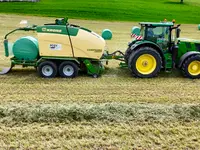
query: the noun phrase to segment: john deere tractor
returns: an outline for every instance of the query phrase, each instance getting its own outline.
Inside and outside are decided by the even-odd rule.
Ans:
[[[179,38],[181,30],[179,28],[180,24],[175,26],[174,22],[160,22],[156,23],[148,22],[140,22],[141,27],[140,36],[144,37],[139,40],[134,40],[130,42],[124,56],[125,62],[133,74],[135,76],[143,78],[148,78],[157,76],[161,69],[168,71],[172,70],[173,68],[177,68],[182,70],[184,76],[191,78],[200,78],[200,41],[187,39],[183,39]]]

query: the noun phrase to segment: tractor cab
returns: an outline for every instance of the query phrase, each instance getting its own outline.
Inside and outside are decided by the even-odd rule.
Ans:
[[[154,23],[148,22],[142,22],[140,23],[141,27],[141,35],[143,36],[143,40],[149,41],[157,45],[162,50],[163,54],[171,55],[171,59],[168,59],[168,62],[165,64],[170,64],[165,68],[171,68],[171,61],[172,63],[172,68],[176,67],[175,66],[175,62],[177,58],[179,48],[178,44],[178,39],[180,35],[180,30],[179,28],[180,24],[176,26],[174,26],[174,22],[167,22],[163,21],[165,22]]]
[[[172,30],[174,25],[173,22],[161,22],[157,23],[147,22],[141,22],[140,25],[141,25],[141,29],[140,33],[143,38],[143,40],[146,40],[152,42],[156,44],[164,51],[169,50],[174,42],[172,42],[175,38],[173,40],[172,35]]]

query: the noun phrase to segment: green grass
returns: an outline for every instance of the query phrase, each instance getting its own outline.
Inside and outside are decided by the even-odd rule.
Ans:
[[[0,13],[16,13],[28,15],[50,16],[57,17],[65,17],[83,19],[107,20],[128,21],[160,21],[166,18],[169,20],[176,19],[180,23],[195,23],[195,24],[199,23],[200,17],[199,12],[200,6],[200,2],[196,0],[184,0],[184,4],[180,4],[178,0],[153,0],[149,1],[139,0],[95,0],[96,1],[90,0],[76,0],[72,1],[60,0],[59,1],[53,0],[42,0],[38,3],[33,3],[25,2],[21,3],[17,2],[11,3],[0,3]]]

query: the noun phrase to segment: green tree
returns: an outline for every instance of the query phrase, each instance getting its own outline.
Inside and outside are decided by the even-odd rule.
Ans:
[[[180,3],[183,3],[183,0],[181,0]]]

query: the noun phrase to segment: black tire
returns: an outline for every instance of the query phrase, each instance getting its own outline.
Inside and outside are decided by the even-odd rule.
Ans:
[[[190,78],[195,79],[200,78],[200,60],[200,55],[196,55],[186,58],[186,60],[184,60],[182,67],[182,69],[181,67],[184,76]],[[195,73],[195,70],[193,70],[189,71],[189,68],[193,67],[191,66],[190,66],[192,62],[196,64],[197,65],[196,68],[197,66],[196,70],[197,69]],[[199,62],[199,63],[195,63],[196,62],[195,61]]]
[[[45,62],[41,62],[38,67],[38,72],[41,77],[48,78],[52,78],[56,76],[57,74],[57,66],[54,62],[50,61],[43,61]]]
[[[76,63],[69,61],[65,61],[61,63],[59,67],[59,73],[61,77],[68,78],[73,78],[77,76],[78,76],[78,71],[79,69]]]
[[[129,70],[130,68],[134,76],[142,78],[151,78],[157,76],[158,73],[160,72],[162,64],[162,59],[159,53],[154,49],[150,47],[143,47],[141,48],[136,51],[132,52],[130,56],[128,62],[128,64]],[[154,69],[148,73],[148,72],[146,73],[142,72],[137,68],[136,63],[139,57],[143,55],[144,56],[146,54],[150,57],[154,58],[156,62],[152,69]],[[143,61],[141,65],[144,65],[141,67],[145,67],[147,66],[148,68],[148,63],[147,61]]]
[[[125,62],[128,63],[128,60],[132,52],[136,50],[135,48],[133,49],[131,48],[133,44],[134,45],[137,41],[137,40],[133,41],[132,42],[128,44],[128,48],[126,49],[124,59],[125,57]]]
[[[128,63],[128,60],[130,55],[132,51],[131,47],[129,46],[125,52],[125,58],[124,56],[126,63]]]

